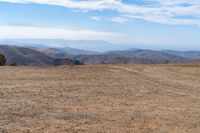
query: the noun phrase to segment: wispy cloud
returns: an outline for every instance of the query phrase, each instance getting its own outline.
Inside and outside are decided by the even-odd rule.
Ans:
[[[119,24],[124,24],[128,19],[124,17],[115,17],[111,19],[112,22],[121,23]]]
[[[91,19],[97,21],[101,21],[102,19],[102,17],[100,16],[92,16]]]
[[[83,40],[87,38],[90,38],[96,40],[104,40],[113,41],[111,40],[117,37],[121,35],[115,33],[109,32],[98,31],[94,30],[86,29],[80,30],[76,30],[64,28],[60,28],[44,27],[25,26],[18,26],[4,25],[0,25],[0,38],[6,39],[11,38],[46,38],[65,39],[73,39],[77,40],[81,39]]]
[[[114,11],[118,13],[117,15],[112,17],[117,17],[123,15],[125,21],[125,16],[127,20],[128,19],[140,19],[152,22],[167,24],[184,25],[200,25],[200,1],[198,0],[141,0],[141,2],[139,2],[144,4],[139,4],[135,2],[133,2],[130,4],[125,3],[121,0],[80,0],[82,1],[76,0],[0,0],[1,1],[7,2],[24,3],[24,4],[29,3],[46,4],[66,7],[84,11],[96,11],[109,10]],[[98,19],[97,17],[96,20]],[[119,20],[121,19],[116,19]]]

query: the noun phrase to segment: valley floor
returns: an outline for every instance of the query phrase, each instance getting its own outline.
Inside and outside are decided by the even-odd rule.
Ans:
[[[0,132],[35,132],[39,133],[46,132],[50,133],[61,132],[117,132],[121,133],[125,132],[144,133],[196,133],[200,132],[200,65],[91,65],[87,66],[61,67],[0,67]]]

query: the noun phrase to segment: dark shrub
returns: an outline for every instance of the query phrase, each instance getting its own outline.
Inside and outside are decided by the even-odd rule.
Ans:
[[[0,54],[0,66],[4,66],[6,63],[6,57],[4,55]]]
[[[71,65],[83,65],[83,63],[82,63],[78,60],[73,60],[71,63]]]
[[[8,65],[10,66],[17,66],[17,63],[12,63],[10,64]]]

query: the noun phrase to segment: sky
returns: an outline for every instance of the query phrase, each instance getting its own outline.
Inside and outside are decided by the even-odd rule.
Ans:
[[[127,45],[131,47],[141,48],[164,49],[195,50],[200,50],[200,0],[0,0],[0,39],[37,38],[57,39],[78,40],[101,40],[123,45]]]

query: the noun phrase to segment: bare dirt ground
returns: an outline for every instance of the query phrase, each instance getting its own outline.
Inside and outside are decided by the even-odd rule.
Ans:
[[[200,133],[200,65],[92,65],[90,66],[60,67],[0,67],[0,133],[13,132],[53,133],[72,132],[106,132],[121,133],[125,132],[142,133]]]

